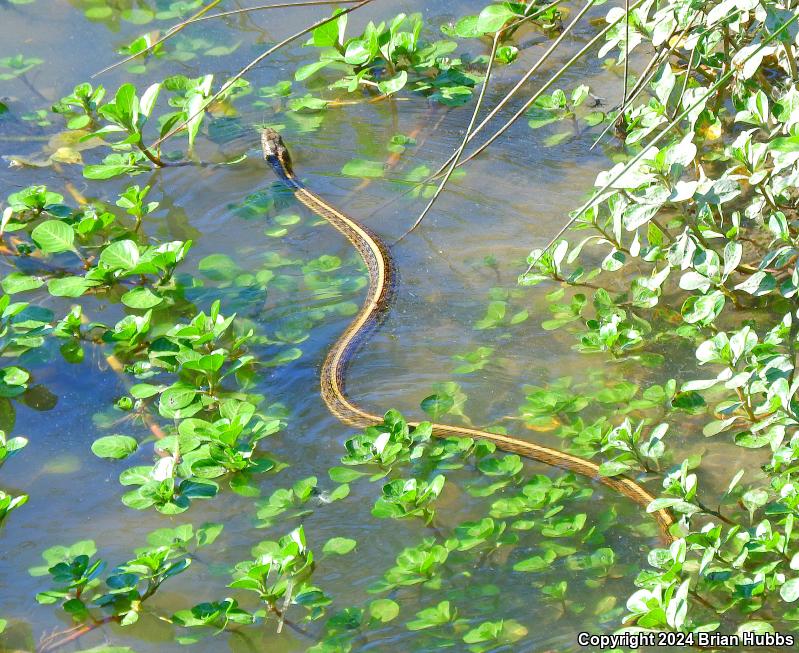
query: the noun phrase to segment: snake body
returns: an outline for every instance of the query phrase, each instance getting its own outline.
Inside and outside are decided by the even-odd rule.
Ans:
[[[292,191],[296,199],[346,237],[358,252],[368,269],[369,285],[366,299],[356,316],[330,349],[321,368],[321,394],[330,412],[343,423],[360,428],[380,424],[384,420],[381,416],[366,411],[350,401],[345,392],[345,374],[348,362],[366,334],[373,330],[388,307],[391,287],[394,276],[393,262],[387,247],[376,234],[330,205],[305,187],[294,174],[289,153],[280,135],[276,131],[267,128],[261,131],[261,142],[264,157],[284,184]],[[600,474],[599,466],[594,462],[551,448],[509,436],[471,428],[434,423],[432,427],[433,435],[440,437],[468,437],[490,441],[500,450],[513,453],[599,481],[645,508],[653,501],[654,497],[635,481],[625,476],[606,477]],[[667,510],[659,510],[651,513],[667,543],[674,539],[668,531],[674,520]],[[408,421],[409,426],[416,427],[420,422]]]

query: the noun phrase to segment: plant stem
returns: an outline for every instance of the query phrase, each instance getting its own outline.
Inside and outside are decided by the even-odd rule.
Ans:
[[[466,129],[464,138],[455,153],[451,163],[434,194],[426,206],[419,215],[411,227],[404,232],[397,240],[396,243],[400,242],[420,224],[435,202],[441,193],[458,163],[468,142],[471,133],[483,102],[490,79],[502,29],[495,33],[493,40],[488,64],[484,81],[482,86],[469,123]]]
[[[754,413],[749,402],[748,398],[745,397],[741,388],[737,387],[735,391],[748,417],[752,423],[757,423],[758,419]]]
[[[791,324],[788,337],[789,339],[788,345],[789,353],[792,363],[792,367],[790,372],[788,381],[789,387],[793,385],[795,377],[797,361],[797,351],[796,342],[799,335],[799,320],[797,317],[797,299],[795,296],[791,313]]]
[[[651,221],[664,235],[670,243],[675,243],[675,238],[671,234],[657,219],[653,217]]]
[[[167,163],[163,162],[160,157],[155,155],[140,141],[138,144],[138,149],[155,165],[160,168],[162,167],[166,167]]]
[[[539,258],[590,208],[625,174],[641,161],[653,147],[666,137],[682,119],[686,117],[702,103],[707,101],[713,94],[729,81],[733,74],[734,69],[730,68],[700,97],[687,107],[660,132],[641,148],[640,152],[634,157],[598,190],[593,193],[590,199],[583,204],[550,240],[540,253]],[[799,13],[796,13],[778,28],[761,41],[753,52],[749,54],[750,58],[769,44],[799,20]],[[530,262],[527,272],[531,270],[537,261]]]
[[[792,51],[792,45],[785,41],[781,41],[782,45],[784,49],[790,72],[791,80],[793,82],[799,81],[799,71],[797,68],[797,63]]]
[[[629,0],[625,0],[625,16],[624,63],[623,86],[623,92],[622,105],[627,104],[628,91],[629,67],[629,47],[630,25],[630,13]]]
[[[587,43],[537,90],[517,111],[511,118],[507,121],[479,147],[456,166],[461,167],[476,157],[512,126],[534,103],[542,94],[579,61],[586,52],[592,48],[614,27],[621,21],[621,16],[610,23]],[[630,8],[633,9],[642,4],[641,0],[637,0]],[[567,29],[571,29],[575,24],[575,20]],[[490,113],[483,122],[488,120],[491,115]],[[444,166],[448,165],[451,159],[444,163]],[[475,130],[475,135],[482,125]],[[434,177],[440,174],[436,173]]]
[[[109,623],[118,622],[122,619],[117,615],[111,615],[102,619],[93,621],[92,623],[83,625],[69,630],[54,634],[46,640],[37,650],[38,653],[48,653],[56,650],[69,643],[74,641],[100,627]],[[66,635],[59,640],[54,639],[59,635]]]
[[[273,603],[269,603],[268,606],[271,612],[281,621],[292,630],[298,634],[311,640],[316,640],[317,638],[294,622],[285,617],[283,612],[280,611]]]
[[[27,77],[24,73],[17,78],[36,96],[44,102],[49,104],[52,102],[42,94],[32,83]]]

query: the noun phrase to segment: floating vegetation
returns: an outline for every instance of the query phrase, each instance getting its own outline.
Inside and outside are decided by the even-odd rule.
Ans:
[[[129,652],[193,645],[205,651],[233,645],[326,653],[366,650],[579,650],[578,630],[600,635],[657,635],[670,645],[780,644],[795,636],[799,595],[796,470],[799,216],[799,11],[782,1],[632,2],[622,5],[492,2],[466,16],[449,2],[387,16],[378,3],[302,3],[309,16],[285,40],[280,20],[263,29],[248,9],[224,13],[220,1],[74,2],[70,26],[113,37],[107,53],[126,57],[109,81],[58,80],[49,49],[11,32],[44,8],[33,0],[9,0],[9,56],[0,59],[0,123],[13,169],[2,193],[0,308],[0,533],[8,542],[0,607],[0,649]],[[659,545],[654,523],[596,483],[498,451],[491,442],[433,435],[432,426],[389,409],[380,423],[353,433],[308,408],[323,347],[357,311],[369,277],[347,243],[321,239],[329,230],[278,183],[265,182],[252,152],[256,122],[301,135],[325,153],[354,142],[315,166],[362,191],[371,183],[428,202],[413,230],[454,179],[490,194],[492,184],[462,168],[521,119],[515,134],[534,155],[513,164],[548,183],[558,172],[535,169],[534,154],[597,150],[594,190],[546,246],[532,249],[515,287],[503,286],[501,273],[516,262],[486,255],[480,271],[491,277],[457,325],[469,337],[428,361],[434,371],[419,388],[417,414],[458,425],[488,420],[488,433],[528,433],[531,439],[597,463],[603,476],[632,478],[655,496],[645,511],[673,514],[669,547]],[[426,146],[442,115],[469,128],[442,141],[454,154],[436,170]],[[391,360],[373,380],[371,402],[407,385]],[[511,367],[527,342],[553,344],[574,356],[534,350],[542,371]],[[214,188],[207,215],[190,213],[179,185]],[[515,374],[516,393],[483,391],[499,370]],[[478,124],[480,103],[493,104]],[[577,38],[576,54],[559,54]]]

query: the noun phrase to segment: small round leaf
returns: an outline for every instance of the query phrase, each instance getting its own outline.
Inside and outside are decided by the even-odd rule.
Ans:
[[[137,440],[129,436],[119,435],[112,435],[99,438],[94,441],[91,447],[92,452],[97,456],[102,458],[119,459],[125,458],[135,452],[138,446]]]
[[[345,555],[354,549],[357,543],[356,540],[342,537],[333,537],[324,544],[323,551],[324,554],[328,554]]]

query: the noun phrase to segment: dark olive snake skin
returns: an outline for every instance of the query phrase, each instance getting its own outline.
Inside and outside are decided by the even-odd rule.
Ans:
[[[389,293],[394,273],[392,260],[385,244],[372,232],[325,202],[302,185],[294,175],[288,150],[277,132],[268,128],[261,131],[261,141],[264,157],[271,165],[278,176],[294,194],[297,200],[329,223],[349,240],[358,252],[368,269],[369,285],[366,299],[356,316],[330,349],[321,368],[321,394],[331,413],[343,423],[357,427],[365,427],[382,423],[383,417],[364,410],[350,401],[345,393],[345,373],[348,362],[364,335],[373,329],[388,306]],[[609,477],[602,476],[596,463],[561,451],[512,437],[471,428],[433,423],[433,435],[440,437],[469,437],[493,442],[498,449],[570,471],[593,480],[597,480],[632,500],[645,509],[655,498],[632,479],[623,476]],[[650,513],[657,523],[666,542],[675,540],[668,530],[675,521],[666,509]],[[417,426],[420,422],[409,422],[409,426]]]

